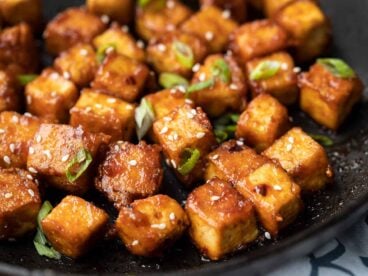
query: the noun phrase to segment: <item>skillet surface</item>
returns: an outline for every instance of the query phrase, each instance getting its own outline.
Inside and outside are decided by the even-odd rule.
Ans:
[[[361,217],[368,209],[368,171],[365,166],[368,162],[368,103],[366,98],[355,110],[341,130],[336,135],[314,124],[307,116],[297,111],[291,111],[296,125],[301,125],[307,132],[324,134],[334,138],[335,144],[327,150],[336,173],[335,184],[324,191],[305,199],[306,210],[300,218],[275,241],[268,241],[262,236],[249,248],[221,262],[210,262],[200,256],[186,236],[180,240],[172,250],[159,259],[151,259],[135,257],[128,253],[120,242],[114,240],[102,243],[89,254],[78,261],[73,261],[67,258],[57,261],[38,256],[33,247],[32,236],[23,241],[8,243],[0,243],[0,274],[8,274],[25,275],[33,273],[44,273],[50,275],[56,273],[98,274],[103,273],[126,273],[171,272],[176,274],[189,273],[213,274],[228,272],[239,272],[253,274],[265,272],[289,259],[309,252],[333,237]],[[340,57],[348,61],[368,86],[368,57],[366,53],[368,42],[367,18],[368,2],[364,0],[337,0],[333,1],[321,0],[323,8],[331,18],[333,24],[334,40],[330,55]],[[52,18],[57,12],[69,6],[81,5],[85,1],[71,0],[44,1],[46,19]],[[185,199],[186,193],[170,172],[166,170],[164,192],[176,198],[180,201]],[[87,195],[88,199],[109,210],[112,216],[116,215],[111,207],[98,194]],[[47,197],[57,201],[59,197],[51,194]],[[367,97],[368,88],[364,92]]]

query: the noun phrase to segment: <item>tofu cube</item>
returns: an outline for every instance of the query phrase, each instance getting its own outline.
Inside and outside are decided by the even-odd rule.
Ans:
[[[110,137],[101,133],[95,134],[84,131],[82,127],[74,128],[68,125],[46,124],[42,124],[35,135],[31,145],[34,150],[33,154],[28,154],[27,165],[28,170],[36,174],[47,181],[51,186],[64,191],[75,194],[81,194],[87,191],[92,183],[91,178],[93,176],[95,163],[98,163],[98,155],[104,148],[109,143]]]
[[[173,199],[165,195],[156,195],[145,199],[134,201],[130,207],[125,207],[121,209],[115,225],[119,236],[122,240],[129,251],[134,255],[147,256],[154,256],[161,255],[164,250],[172,245],[176,240],[180,238],[188,226],[188,219],[186,214],[180,205]]]
[[[293,1],[294,0],[260,0],[263,1],[262,6],[263,6],[262,8],[264,13],[267,17],[271,18],[281,9],[286,5]]]
[[[55,250],[68,257],[73,258],[77,258],[88,252],[95,242],[102,238],[106,230],[109,217],[106,212],[81,198],[68,195],[41,221],[43,231],[48,240]]]
[[[95,89],[100,89],[104,91],[103,93],[116,97],[129,102],[133,102],[137,100],[144,87],[147,78],[149,74],[149,70],[147,66],[143,64],[122,55],[113,52],[107,55],[99,69],[94,80],[91,85]]]
[[[245,199],[234,189],[230,183],[214,178],[205,184],[195,189],[188,197],[185,208],[190,221],[189,233],[193,241],[198,248],[204,255],[212,260],[219,260],[229,253],[237,251],[256,239],[259,233],[257,226],[254,209],[251,202]]]
[[[75,127],[82,126],[85,130],[93,133],[97,133],[101,132],[111,136],[111,141],[124,140],[130,140],[133,135],[135,127],[134,118],[134,113],[135,105],[127,103],[122,100],[99,93],[91,89],[84,89],[81,94],[81,95],[76,104],[70,111],[71,116],[70,119],[70,124]]]
[[[2,0],[0,3],[0,8],[1,16],[8,24],[13,25],[23,22],[27,23],[36,29],[40,25],[42,18],[42,5],[41,0]]]
[[[45,40],[47,49],[49,53],[56,55],[66,50],[79,43],[91,43],[94,37],[103,32],[106,28],[106,24],[99,17],[88,12],[84,8],[74,7],[66,10],[60,13],[48,23],[44,32],[43,36]]]
[[[290,127],[290,123],[287,109],[274,98],[267,94],[262,94],[252,100],[246,110],[241,115],[238,121],[236,131],[236,137],[244,139],[244,142],[248,145],[255,148],[256,152],[260,152],[272,145],[276,139],[283,135]]]
[[[88,11],[97,15],[104,16],[108,16],[109,19],[116,21],[122,24],[126,24],[130,23],[133,17],[134,13],[134,1],[132,0],[87,0],[86,3]]]
[[[37,185],[34,183],[32,175],[25,171],[18,169],[0,169],[0,240],[19,238],[22,236],[35,229],[37,224],[37,216],[41,206],[41,200]]]
[[[247,14],[247,2],[243,0],[200,0],[201,7],[202,6],[216,6],[221,9],[223,10],[223,17],[228,18],[230,17],[238,22],[242,22],[245,21]]]
[[[20,90],[19,86],[13,74],[7,71],[0,70],[0,112],[9,110],[10,111],[16,111],[20,110],[21,107]]]
[[[311,192],[317,191],[325,187],[325,185],[333,180],[333,172],[326,153],[323,147],[299,128],[293,128],[262,153],[265,156],[279,163],[300,187],[301,187],[302,191]]]
[[[56,123],[64,123],[69,121],[69,109],[71,109],[77,100],[79,95],[77,88],[72,81],[65,78],[53,69],[47,68],[34,80],[26,85],[25,91],[26,101],[26,107],[27,111],[37,116]]]

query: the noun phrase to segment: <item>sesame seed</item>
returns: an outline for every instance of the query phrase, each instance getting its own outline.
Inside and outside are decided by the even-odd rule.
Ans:
[[[143,41],[142,40],[138,40],[136,43],[137,47],[143,49],[144,47],[145,46]]]
[[[27,174],[26,177],[27,179],[32,180],[33,180],[33,176],[29,174]]]
[[[175,218],[176,218],[174,213],[172,211],[169,216],[170,221],[171,220],[175,220]]]
[[[108,54],[116,50],[115,49],[115,48],[111,46],[109,47],[105,50],[106,55],[107,54]]]
[[[205,73],[201,73],[199,76],[199,81],[204,81],[206,78],[206,74]]]
[[[131,245],[134,246],[138,245],[139,243],[139,241],[138,240],[134,240]]]
[[[185,99],[185,103],[188,104],[193,104],[193,101],[189,99]]]
[[[195,72],[196,72],[200,69],[200,65],[201,64],[197,63],[192,67],[192,71]]]
[[[282,187],[278,185],[274,185],[273,188],[273,189],[277,191],[281,191],[282,189]]]
[[[293,70],[294,73],[298,73],[301,72],[301,68],[299,67],[294,67]]]
[[[187,115],[188,120],[189,119],[193,119],[195,115],[191,114],[193,113],[188,112]]]
[[[28,117],[32,117],[32,114],[28,112],[26,112],[25,111],[24,116]]]
[[[169,122],[173,120],[172,119],[171,117],[166,117],[168,116],[164,117],[163,119],[165,122]]]
[[[13,152],[14,154],[15,148],[15,144],[11,143],[9,146],[9,148],[12,154]]]
[[[168,127],[166,126],[162,128],[160,132],[160,134],[164,134],[167,133],[168,129]]]
[[[51,97],[53,97],[53,98],[57,96],[57,92],[53,91],[51,93]]]
[[[206,135],[205,132],[199,132],[196,134],[196,138],[200,139],[201,138],[202,138]]]
[[[69,158],[69,154],[65,154],[67,155],[64,155],[61,159],[62,162],[66,162]]]
[[[33,190],[32,189],[28,189],[28,193],[29,193],[31,197],[34,197],[35,194]]]
[[[7,200],[8,199],[12,197],[14,195],[12,193],[8,192],[9,193],[5,193],[4,196]]]
[[[121,30],[126,33],[129,32],[129,27],[126,25],[125,25],[121,27]]]
[[[159,229],[162,230],[166,228],[166,224],[164,223],[160,223],[162,224],[153,224],[152,223],[151,228]]]
[[[108,24],[110,20],[110,19],[108,15],[105,14],[100,17],[102,22],[106,24]]]
[[[186,93],[186,89],[185,86],[181,85],[179,85],[176,87],[180,92],[185,93]]]
[[[135,160],[132,160],[128,161],[128,164],[131,166],[136,166],[137,165],[137,161]]]
[[[5,155],[3,158],[4,162],[9,165],[11,164],[11,160],[10,160],[9,156]]]
[[[288,152],[292,150],[293,145],[291,144],[287,144],[286,148],[286,152],[287,150]]]
[[[107,101],[109,103],[116,103],[116,99],[114,98],[108,98]]]
[[[45,154],[47,158],[50,159],[52,158],[50,150],[44,150],[43,152],[44,156]]]
[[[294,137],[288,137],[288,141],[291,143],[294,143],[295,139],[294,141]]]
[[[32,102],[32,98],[29,94],[28,96],[27,94],[26,99],[27,104],[31,104]]]
[[[244,144],[244,142],[240,140],[237,140],[236,143],[238,146],[243,146]]]
[[[211,196],[210,200],[212,201],[216,201],[220,199],[220,196]]]
[[[28,170],[30,172],[36,174],[38,173],[36,169],[32,167],[29,167]]]
[[[70,79],[71,76],[69,72],[65,71],[63,74],[63,77],[66,79]]]
[[[124,107],[128,110],[132,110],[133,108],[133,106],[131,105],[127,105]]]
[[[89,112],[93,109],[89,106],[85,108],[86,113],[87,112]]]
[[[102,109],[102,105],[98,103],[97,104],[96,102],[95,107],[100,109],[101,107]]]
[[[86,56],[87,56],[88,52],[86,49],[81,49],[79,53],[81,54],[79,55]]]
[[[13,115],[11,121],[14,123],[19,123],[19,118],[17,116]]]
[[[283,70],[287,70],[288,68],[288,64],[286,63],[282,63],[281,66],[282,71]]]
[[[35,151],[33,147],[29,147],[29,152],[28,150],[29,154],[34,154]]]
[[[42,137],[40,135],[36,135],[36,142],[39,143],[41,142]]]
[[[157,48],[160,52],[164,52],[166,50],[166,46],[163,44],[159,44],[158,43]]]
[[[216,160],[220,157],[218,156],[220,155],[216,154],[212,156],[211,159]]]
[[[230,18],[231,14],[230,10],[224,10],[222,13],[222,17],[226,19]]]
[[[175,160],[170,160],[171,164],[174,169],[178,168],[177,167]]]
[[[266,239],[271,239],[271,236],[269,232],[265,232],[264,234]]]
[[[50,79],[55,80],[59,78],[59,74],[55,72],[53,73],[52,73],[49,75]]]
[[[175,131],[173,134],[173,139],[174,141],[178,140],[178,135]]]
[[[214,33],[209,31],[205,33],[205,39],[209,41],[213,40],[214,37]]]
[[[170,0],[168,1],[167,1],[166,5],[168,9],[171,9],[175,7],[175,2]]]
[[[235,84],[234,83],[230,84],[229,88],[232,90],[237,90],[238,88],[239,87]]]
[[[195,109],[191,109],[191,111],[190,111],[193,115],[197,115],[197,111]]]
[[[5,132],[5,130],[4,129],[0,129],[0,134],[4,134]]]

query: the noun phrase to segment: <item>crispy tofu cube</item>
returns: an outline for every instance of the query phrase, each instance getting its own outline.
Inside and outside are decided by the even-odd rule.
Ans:
[[[27,22],[30,25],[35,28],[39,27],[42,19],[42,5],[41,0],[1,0],[0,5],[1,16],[8,24],[13,25],[23,22]]]
[[[159,0],[153,0],[142,6],[137,5],[136,14],[136,19],[135,23],[136,31],[138,35],[147,41],[154,37],[175,29],[183,22],[191,16],[192,12],[187,6],[176,0],[165,1]]]
[[[102,238],[106,230],[109,217],[106,212],[81,198],[68,195],[41,221],[43,231],[47,239],[56,250],[67,257],[73,258],[77,258],[88,252],[88,251],[96,241]]]
[[[291,36],[291,42],[295,47],[295,54],[296,58],[299,62],[303,62],[311,60],[316,57],[320,56],[325,50],[329,43],[331,35],[330,25],[328,19],[318,5],[312,1],[308,0],[302,0],[300,1],[292,1],[287,5],[275,14],[274,18],[276,22],[286,30]]]
[[[316,122],[336,131],[347,117],[356,103],[361,99],[363,91],[363,85],[361,81],[357,76],[350,78],[341,78],[333,74],[322,64],[317,63],[310,68],[309,72],[302,74],[298,80],[298,84],[300,88],[300,103],[301,109],[314,119]]]
[[[11,72],[0,70],[0,112],[9,110],[12,111],[18,111],[21,107],[20,89],[18,84],[14,76]]]
[[[124,243],[127,249],[134,255],[147,256],[156,256],[161,254],[165,249],[169,247],[178,239],[182,236],[188,225],[188,219],[186,214],[180,205],[173,199],[165,195],[157,195],[148,198],[134,201],[130,207],[125,207],[120,210],[119,215],[116,221],[116,227],[118,234]]]
[[[284,50],[288,45],[288,34],[283,28],[271,20],[266,19],[264,20],[259,20],[243,24],[231,34],[229,47],[238,58],[239,62],[244,63],[252,59],[273,53],[274,52]]]
[[[293,128],[278,140],[270,147],[262,153],[264,155],[280,164],[300,187],[303,191],[312,192],[322,189],[326,183],[332,182],[333,174],[326,152],[323,147],[316,142],[299,128]]]
[[[192,33],[198,36],[204,40],[208,43],[210,53],[215,53],[222,52],[227,46],[229,41],[229,37],[230,33],[234,31],[238,26],[236,22],[226,16],[221,10],[214,6],[206,6],[192,16],[182,24],[181,29],[185,32]]]
[[[79,43],[91,43],[94,37],[103,32],[106,28],[106,24],[99,17],[87,12],[84,8],[72,7],[60,13],[48,23],[43,36],[46,42],[46,46],[49,53],[56,55],[66,50]]]
[[[22,115],[15,112],[1,112],[0,117],[0,167],[7,168],[11,167],[22,168],[26,168],[28,153],[33,153],[34,149],[30,148],[31,141],[42,122],[39,118],[31,116],[30,114]]]
[[[115,23],[113,23],[110,28],[101,34],[95,37],[93,41],[93,45],[98,49],[102,49],[108,45],[112,45],[117,53],[124,55],[132,59],[142,62],[145,60],[145,52],[142,46],[145,46],[134,40],[133,36],[127,32],[126,26],[122,27]]]
[[[197,105],[201,106],[210,117],[218,117],[229,111],[235,112],[239,112],[243,111],[246,105],[246,97],[247,91],[245,78],[241,69],[233,57],[228,55],[212,55],[207,57],[204,63],[194,75],[191,83],[193,85],[213,80],[213,83],[202,89],[190,93],[189,96]]]
[[[179,178],[185,186],[189,188],[194,184],[202,179],[203,175],[203,170],[205,162],[205,157],[217,143],[213,133],[211,124],[208,118],[201,108],[194,109],[191,105],[185,104],[170,113],[164,117],[155,121],[153,125],[153,131],[157,140],[162,147],[163,151],[167,158],[167,162],[174,168]],[[189,169],[181,170],[189,158],[189,155],[198,150],[199,156]]]
[[[274,141],[285,133],[290,127],[290,123],[287,109],[274,98],[267,94],[262,94],[252,100],[246,110],[241,115],[238,121],[236,131],[236,137],[244,139],[244,141],[248,146],[254,147],[257,152],[260,152],[272,145]]]
[[[260,94],[265,93],[270,94],[277,99],[282,103],[286,105],[294,104],[297,100],[298,96],[297,75],[294,69],[294,62],[292,58],[288,53],[284,52],[279,52],[268,56],[254,59],[246,63],[247,76],[250,88],[252,92],[253,98]],[[278,69],[274,75],[269,77],[263,77],[258,80],[251,80],[252,72],[264,64],[269,64],[267,63],[272,63],[277,65]]]
[[[146,65],[119,54],[112,52],[104,59],[103,63],[100,67],[92,84],[92,88],[103,90],[103,93],[116,97],[129,102],[133,102],[138,99],[147,79],[150,71]]]
[[[35,229],[37,224],[37,217],[41,204],[41,200],[37,185],[33,181],[33,177],[26,171],[18,169],[0,169],[0,240],[15,238],[18,238]]]
[[[147,50],[147,59],[157,71],[161,73],[166,72],[175,73],[189,78],[192,74],[192,69],[193,65],[202,61],[205,57],[207,53],[207,46],[205,41],[195,35],[178,31],[174,31],[172,32],[168,32],[150,40]],[[187,60],[183,61],[183,51],[188,52],[186,56]]]
[[[230,17],[237,21],[237,22],[241,22],[245,21],[247,14],[247,2],[243,0],[200,0],[201,7],[202,6],[211,6],[213,5],[218,7],[223,10],[223,15],[226,19]]]
[[[130,23],[133,17],[134,13],[134,1],[132,0],[87,0],[86,3],[88,11],[95,14],[102,16],[108,16],[110,20],[116,21],[122,24],[126,24]]]
[[[69,111],[77,100],[79,94],[77,89],[73,82],[65,78],[53,69],[47,68],[34,80],[26,85],[25,91],[26,99],[26,107],[28,112],[32,113],[32,114],[56,123],[64,123],[69,121]]]
[[[42,124],[35,135],[31,145],[33,149],[32,154],[28,154],[27,167],[29,171],[37,174],[55,188],[74,194],[81,194],[87,191],[92,183],[91,178],[94,172],[94,166],[98,161],[98,155],[109,142],[110,136],[101,133],[95,134],[84,131],[81,127],[74,128],[68,125],[46,124]]]
[[[243,248],[249,243],[256,239],[259,233],[256,222],[255,214],[251,202],[245,199],[234,189],[230,183],[214,178],[205,184],[195,189],[189,196],[186,203],[186,210],[191,224],[189,232],[192,239],[201,252],[212,260],[218,260],[222,258],[227,254]]]

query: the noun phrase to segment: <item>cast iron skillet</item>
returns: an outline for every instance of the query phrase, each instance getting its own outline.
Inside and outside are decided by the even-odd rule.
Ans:
[[[330,239],[353,223],[365,213],[368,207],[368,171],[366,167],[368,160],[368,103],[365,99],[354,111],[346,123],[336,135],[318,126],[303,114],[297,111],[291,111],[297,125],[301,125],[307,132],[324,134],[333,138],[335,142],[328,152],[336,172],[336,180],[334,185],[315,195],[305,198],[306,209],[295,224],[281,234],[277,241],[267,241],[262,235],[257,242],[244,251],[236,254],[226,260],[218,262],[210,262],[200,256],[187,237],[180,240],[172,250],[159,259],[151,259],[132,256],[126,251],[121,243],[114,240],[102,243],[82,259],[75,261],[66,258],[56,261],[38,256],[32,245],[32,236],[20,242],[0,243],[0,274],[13,274],[17,275],[67,273],[87,274],[102,273],[128,273],[169,272],[177,274],[197,273],[208,274],[231,272],[254,274],[270,271],[287,260],[310,252]],[[368,85],[368,58],[366,53],[368,42],[367,18],[368,2],[364,0],[321,0],[323,8],[333,21],[334,39],[330,55],[340,57],[348,61]],[[164,192],[182,201],[186,198],[186,193],[170,172],[166,170]],[[46,18],[51,18],[59,11],[69,6],[81,5],[84,1],[53,0],[55,1],[44,1]],[[111,211],[112,216],[116,215],[112,208],[96,194],[91,194],[86,198]],[[59,200],[51,194],[49,198]]]

